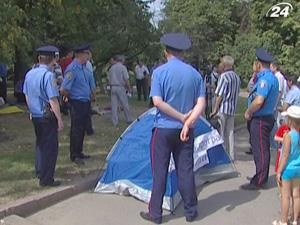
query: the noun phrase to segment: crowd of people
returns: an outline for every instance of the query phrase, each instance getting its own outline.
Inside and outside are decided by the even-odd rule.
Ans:
[[[238,102],[241,83],[240,77],[234,70],[234,59],[229,54],[221,57],[219,64],[212,67],[211,73],[204,77],[194,68],[183,60],[183,52],[191,47],[191,40],[183,33],[168,33],[160,39],[165,48],[166,63],[156,63],[150,71],[142,61],[138,60],[134,70],[136,80],[137,100],[148,101],[148,95],[157,111],[154,122],[151,143],[151,155],[153,183],[148,212],[140,212],[141,217],[158,224],[162,223],[162,202],[166,184],[166,179],[170,157],[172,153],[175,162],[179,189],[184,202],[186,220],[191,223],[197,216],[197,198],[193,173],[193,126],[198,117],[203,114],[211,121],[217,121],[215,126],[224,140],[224,147],[234,164],[236,158],[234,143],[234,119]],[[70,113],[71,120],[70,139],[70,160],[81,166],[90,156],[82,152],[85,133],[93,133],[91,118],[91,102],[95,100],[96,88],[91,59],[90,45],[82,45],[74,49],[74,56],[69,55],[59,60],[59,50],[53,46],[43,46],[37,49],[38,61],[26,75],[23,88],[36,136],[36,155],[35,170],[41,186],[57,186],[61,183],[54,179],[55,168],[58,152],[58,131],[62,130],[64,125],[61,113]],[[256,59],[253,65],[253,72],[248,87],[248,107],[244,115],[249,133],[250,148],[256,168],[254,176],[249,178],[250,182],[240,186],[246,190],[257,190],[265,187],[269,179],[270,156],[270,146],[274,138],[277,143],[276,148],[282,149],[276,168],[277,180],[281,191],[282,213],[281,221],[275,221],[274,224],[286,224],[290,197],[293,198],[294,213],[293,222],[297,221],[300,205],[300,146],[299,142],[300,120],[300,90],[297,84],[297,77],[288,75],[284,76],[272,57],[265,49],[259,48],[256,52]],[[124,55],[116,55],[111,58],[108,73],[108,85],[111,96],[112,124],[117,127],[119,107],[123,109],[128,125],[133,121],[127,97],[133,93]]]

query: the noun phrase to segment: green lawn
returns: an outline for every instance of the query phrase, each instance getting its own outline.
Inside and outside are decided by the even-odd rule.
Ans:
[[[236,114],[235,117],[235,126],[239,126],[246,123],[244,118],[244,114],[247,108],[247,98],[241,97],[239,97],[238,101]]]

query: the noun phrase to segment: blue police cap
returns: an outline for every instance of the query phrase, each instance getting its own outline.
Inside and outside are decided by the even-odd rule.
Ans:
[[[182,33],[168,33],[166,34],[165,34],[161,37],[160,42],[166,46],[172,48],[176,50],[180,50],[180,51],[189,49],[191,46],[191,41],[189,37],[186,34]]]
[[[59,52],[59,49],[57,47],[50,45],[46,45],[42,46],[36,49],[36,51],[37,51],[39,55],[53,55],[54,57],[55,53],[55,52]]]
[[[87,50],[90,50],[90,44],[83,44],[74,48],[75,53],[78,53],[83,52]]]
[[[258,60],[263,62],[270,63],[273,61],[273,58],[270,53],[268,53],[265,49],[261,48],[257,48],[259,49],[256,49],[256,56]]]

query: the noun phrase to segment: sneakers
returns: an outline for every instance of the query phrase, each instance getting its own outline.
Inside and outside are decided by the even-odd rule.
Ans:
[[[162,222],[162,218],[152,218],[148,212],[140,212],[140,216],[145,220],[152,222],[156,224],[161,224]]]
[[[272,225],[287,225],[287,223],[283,223],[280,221],[274,220],[272,223]],[[297,225],[297,221],[295,221],[291,224],[293,225]],[[293,223],[296,222],[295,224]]]

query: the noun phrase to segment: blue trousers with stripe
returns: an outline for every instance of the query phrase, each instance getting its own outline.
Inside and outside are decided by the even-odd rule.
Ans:
[[[178,188],[183,200],[184,204],[185,215],[188,217],[197,214],[197,197],[195,187],[193,168],[193,153],[194,141],[193,130],[190,130],[188,142],[182,142],[180,139],[180,135],[181,129],[154,128],[151,141],[151,159],[153,180],[151,198],[149,204],[149,212],[151,217],[155,219],[162,217],[162,207],[163,199],[166,189],[166,184],[171,153],[173,154],[178,182]]]
[[[250,142],[254,158],[255,165],[256,167],[256,171],[255,175],[251,178],[251,183],[257,186],[260,186],[267,183],[269,174],[270,158],[270,136],[272,129],[274,125],[274,118],[271,114],[270,116],[266,116],[256,117],[252,118],[250,122]]]

